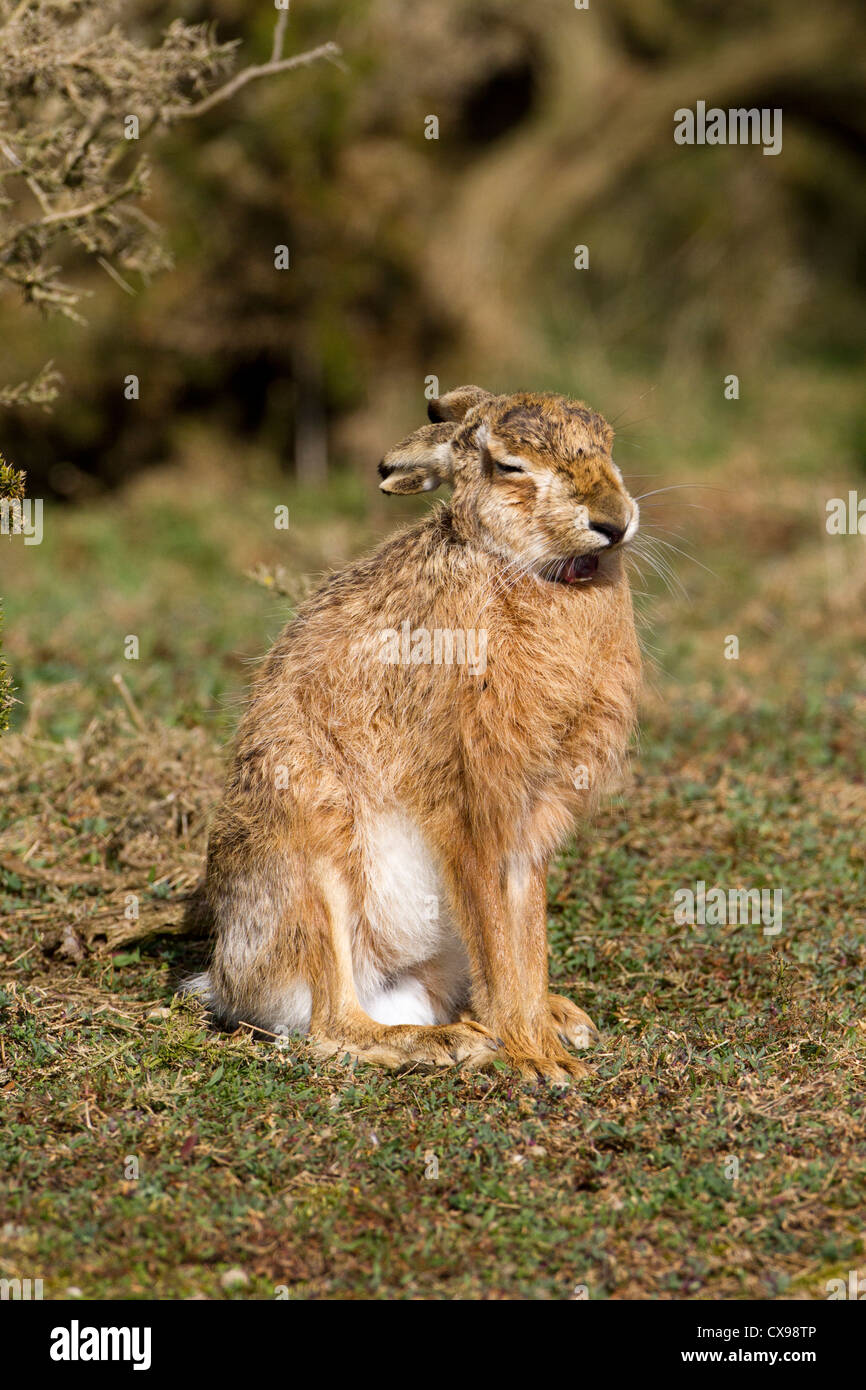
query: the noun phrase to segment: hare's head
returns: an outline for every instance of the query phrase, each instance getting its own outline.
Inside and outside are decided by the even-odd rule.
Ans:
[[[386,454],[379,467],[383,492],[404,493],[432,490],[445,481],[453,486],[452,511],[459,531],[508,562],[517,571],[534,572],[545,579],[570,585],[593,578],[603,553],[628,542],[638,529],[639,511],[611,457],[613,431],[603,418],[584,405],[555,394],[529,392],[497,397],[475,386],[466,386],[430,402],[428,413],[433,423],[416,431]]]

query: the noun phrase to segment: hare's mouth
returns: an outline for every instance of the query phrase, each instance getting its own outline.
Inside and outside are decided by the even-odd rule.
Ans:
[[[550,582],[571,585],[582,583],[591,579],[598,570],[599,560],[598,552],[572,556],[564,560],[555,561],[545,566],[541,572],[541,577]]]

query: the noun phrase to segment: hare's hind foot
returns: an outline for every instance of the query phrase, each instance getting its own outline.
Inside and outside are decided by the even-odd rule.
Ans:
[[[475,1022],[467,1020],[452,1024],[430,1026],[400,1025],[382,1026],[370,1020],[368,1025],[354,1023],[311,1034],[310,1043],[315,1054],[320,1057],[348,1055],[362,1062],[394,1069],[416,1066],[425,1067],[452,1067],[463,1063],[476,1068],[486,1065],[498,1052],[498,1042],[488,1030]]]

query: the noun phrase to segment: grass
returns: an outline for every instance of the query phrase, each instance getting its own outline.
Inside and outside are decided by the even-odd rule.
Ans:
[[[220,750],[253,659],[281,624],[280,603],[242,577],[257,562],[318,570],[391,528],[393,513],[368,509],[358,485],[337,487],[327,501],[293,494],[264,474],[239,498],[231,474],[210,471],[203,490],[200,458],[81,511],[48,514],[45,540],[6,581],[8,649],[23,704],[0,752],[0,1173],[0,1277],[44,1277],[46,1297],[370,1298],[790,1298],[825,1298],[827,1280],[864,1267],[866,1060],[866,681],[866,547],[862,537],[827,538],[822,500],[858,486],[856,384],[810,376],[784,382],[745,426],[723,432],[703,406],[681,422],[675,442],[651,430],[634,471],[657,473],[640,490],[694,479],[722,491],[666,493],[644,504],[648,530],[681,529],[702,566],[674,557],[688,596],[667,592],[649,572],[642,621],[652,664],[631,780],[551,869],[549,916],[552,982],[586,1008],[604,1031],[592,1078],[566,1090],[522,1084],[508,1072],[399,1075],[311,1060],[301,1041],[275,1044],[209,1031],[195,1006],[173,999],[175,980],[204,954],[196,937],[174,934],[201,868],[208,814],[219,792]],[[677,925],[673,894],[697,882],[782,890],[785,920],[776,937],[755,924]],[[272,507],[290,503],[291,531],[273,533]],[[140,636],[140,661],[122,659],[126,635]],[[724,658],[728,636],[739,637],[739,659]],[[832,480],[814,462],[834,457]]]

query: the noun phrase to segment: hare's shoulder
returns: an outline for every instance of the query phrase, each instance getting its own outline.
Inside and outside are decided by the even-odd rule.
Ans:
[[[373,551],[330,575],[298,609],[297,621],[308,622],[322,616],[333,618],[336,610],[375,612],[398,601],[419,606],[441,594],[443,590],[466,582],[478,562],[471,549],[454,530],[449,507],[441,505],[425,518],[407,526],[385,540]]]

